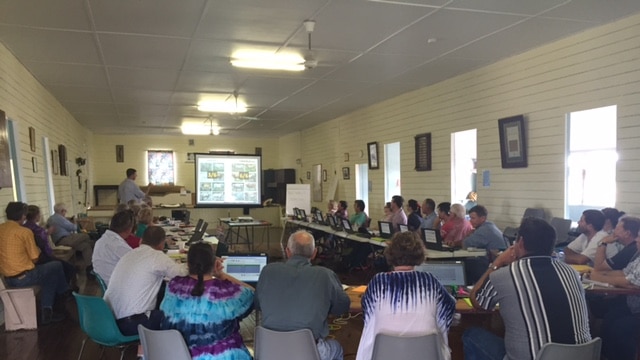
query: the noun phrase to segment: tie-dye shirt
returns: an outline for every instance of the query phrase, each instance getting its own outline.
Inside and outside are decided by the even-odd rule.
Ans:
[[[455,310],[455,300],[434,276],[429,273],[416,271],[403,271],[376,274],[369,284],[362,300],[362,306],[364,317],[364,327],[360,341],[356,360],[371,360],[375,338],[378,333],[400,336],[415,336],[438,333],[440,336],[444,358],[450,358],[447,342],[447,335]]]
[[[253,305],[253,293],[250,289],[228,281],[213,279],[204,282],[205,289],[203,295],[198,297],[190,295],[192,290],[198,281],[189,277],[176,277],[168,284],[164,298],[160,308],[165,314],[163,329],[176,329],[182,333],[193,359],[204,360],[250,360],[251,356],[244,344],[239,331],[239,321],[251,312]]]

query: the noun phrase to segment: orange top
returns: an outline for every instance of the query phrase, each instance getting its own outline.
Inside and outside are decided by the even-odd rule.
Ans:
[[[40,251],[35,242],[34,235],[30,229],[20,226],[16,221],[8,221],[0,225],[0,274],[6,277],[14,276],[26,271],[31,270],[35,268],[35,263],[40,255]]]

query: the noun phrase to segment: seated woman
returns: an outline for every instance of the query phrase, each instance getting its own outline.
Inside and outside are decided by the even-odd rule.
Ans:
[[[469,221],[465,219],[466,211],[463,205],[459,204],[453,204],[450,209],[448,219],[442,226],[440,230],[443,241],[446,245],[454,247],[461,247],[463,239],[467,237],[473,231],[473,227]]]
[[[206,243],[196,243],[190,247],[187,258],[190,276],[173,278],[167,286],[165,295],[160,307],[164,314],[163,329],[176,329],[182,333],[193,359],[206,359],[210,360],[221,359],[252,359],[239,332],[239,321],[250,313],[253,307],[254,288],[236,279],[222,271],[222,262],[216,259],[211,246]]]
[[[153,226],[153,218],[152,209],[148,207],[142,207],[139,212],[137,218],[137,227],[135,233],[136,236],[141,238],[144,232],[148,226]]]
[[[27,209],[26,221],[23,226],[30,229],[33,232],[36,244],[41,252],[39,257],[36,263],[37,265],[47,263],[53,261],[59,261],[61,262],[67,283],[71,285],[74,290],[78,289],[76,282],[76,272],[75,268],[71,263],[55,258],[53,252],[52,244],[49,240],[49,236],[53,232],[53,228],[46,229],[39,225],[41,221],[41,212],[39,207],[34,205],[29,205]]]
[[[387,222],[391,222],[391,221],[393,217],[393,213],[391,207],[391,203],[389,202],[387,202],[384,207],[384,216],[382,220],[383,221]]]
[[[414,199],[410,199],[408,202],[408,210],[410,210],[410,214],[409,214],[407,219],[407,223],[409,230],[415,232],[419,235],[420,228],[421,230],[423,220],[419,203]]]
[[[388,263],[393,267],[393,271],[375,274],[361,300],[364,319],[364,326],[357,353],[356,360],[371,360],[375,338],[378,333],[400,336],[416,336],[437,333],[441,339],[443,358],[450,358],[447,335],[455,310],[455,300],[434,276],[426,272],[415,271],[414,267],[424,261],[426,252],[421,240],[412,232],[395,233],[384,253]]]

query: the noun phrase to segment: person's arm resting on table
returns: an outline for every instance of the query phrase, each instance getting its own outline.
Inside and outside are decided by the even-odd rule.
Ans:
[[[590,279],[610,284],[617,287],[625,288],[636,289],[640,288],[640,286],[636,285],[629,281],[627,277],[622,270],[612,270],[610,271],[595,271],[590,274]]]
[[[490,310],[494,308],[497,302],[496,296],[497,294],[493,288],[489,278],[491,273],[500,268],[508,265],[516,259],[514,248],[512,245],[508,249],[501,253],[489,267],[474,286],[470,293],[470,299],[474,308],[477,309]]]
[[[565,247],[564,251],[565,255],[565,262],[569,264],[585,265],[589,264],[590,260],[588,257],[581,254],[575,251],[568,247]]]

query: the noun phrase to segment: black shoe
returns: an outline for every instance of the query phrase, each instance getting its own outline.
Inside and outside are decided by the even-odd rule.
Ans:
[[[65,319],[65,315],[60,313],[52,312],[54,311],[50,308],[43,308],[42,313],[42,318],[41,325],[47,325],[53,323],[59,322]]]

